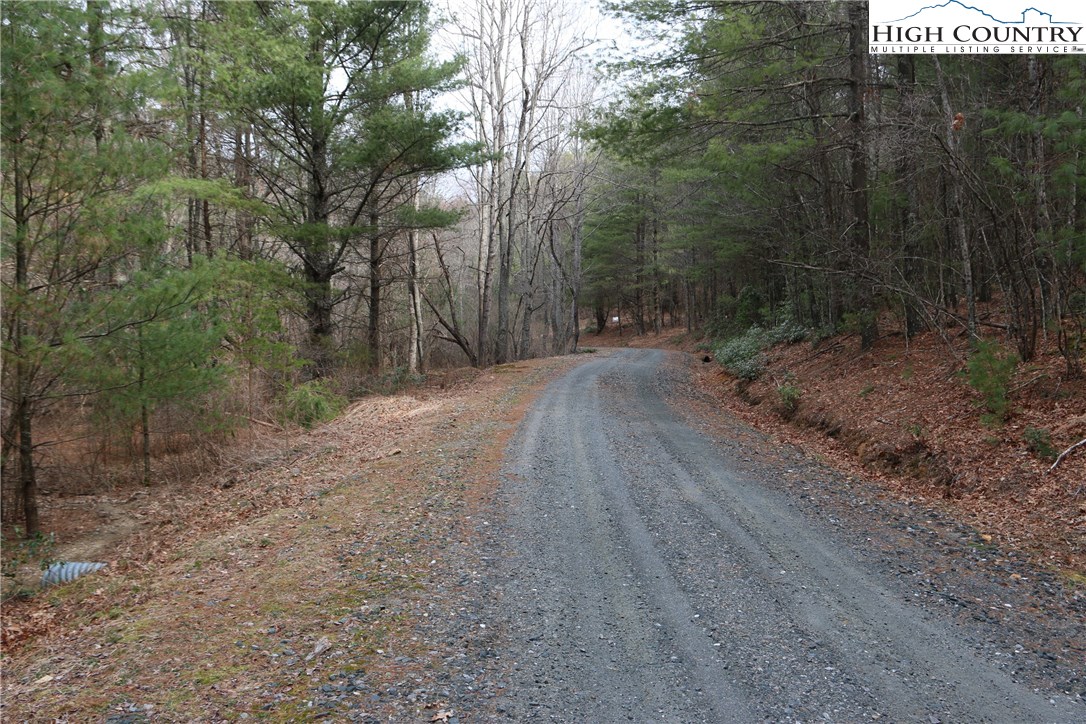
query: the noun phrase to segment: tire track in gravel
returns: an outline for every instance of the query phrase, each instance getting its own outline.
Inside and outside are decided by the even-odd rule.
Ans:
[[[704,721],[875,720],[887,717],[896,721],[1074,721],[1083,719],[1083,705],[1059,694],[1033,692],[981,658],[949,621],[902,598],[867,562],[793,511],[787,497],[741,476],[713,443],[681,421],[664,400],[659,370],[666,353],[648,350],[624,350],[581,366],[551,384],[526,417],[509,451],[503,495],[506,518],[499,533],[511,554],[498,568],[503,659],[510,668],[500,711],[515,718],[544,717],[562,721]]]

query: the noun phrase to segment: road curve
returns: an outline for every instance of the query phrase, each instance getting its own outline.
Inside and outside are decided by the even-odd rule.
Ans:
[[[905,598],[892,578],[823,526],[812,525],[785,493],[740,473],[728,451],[688,425],[667,401],[669,377],[660,373],[669,353],[650,350],[618,350],[578,367],[550,385],[526,415],[508,451],[503,486],[501,583],[494,592],[501,610],[499,656],[508,673],[497,711],[506,717],[578,721],[672,721],[687,722],[808,721],[1029,722],[1086,720],[1082,699],[1025,685],[989,659],[953,620]]]

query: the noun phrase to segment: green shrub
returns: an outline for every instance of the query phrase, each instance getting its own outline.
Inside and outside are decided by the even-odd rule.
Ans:
[[[764,350],[772,345],[784,343],[793,344],[805,339],[810,331],[792,320],[785,320],[772,328],[766,329],[756,325],[749,328],[742,334],[718,343],[713,348],[713,353],[718,362],[734,376],[747,380],[756,380],[764,370],[765,362]]]
[[[747,380],[756,380],[764,370],[765,360],[762,350],[770,344],[766,330],[754,325],[743,334],[718,344],[713,350],[716,360],[736,377]]]
[[[984,404],[989,413],[981,417],[985,424],[997,425],[1002,424],[1010,408],[1009,391],[1009,384],[1018,363],[1018,356],[1002,349],[999,344],[993,341],[980,341],[968,361],[967,372],[969,384],[984,397]]]
[[[315,424],[334,418],[346,405],[346,399],[332,391],[324,380],[314,380],[294,386],[283,397],[282,415],[285,420],[309,429]]]
[[[768,336],[770,344],[795,344],[804,341],[810,334],[810,330],[794,320],[788,319],[784,319],[774,327],[768,331]]]
[[[1023,437],[1029,450],[1038,457],[1043,460],[1052,461],[1057,457],[1057,451],[1053,448],[1050,433],[1046,430],[1042,428],[1027,427],[1023,433]]]
[[[783,416],[790,418],[797,411],[802,395],[802,391],[797,385],[790,383],[777,386],[777,391],[779,407]]]

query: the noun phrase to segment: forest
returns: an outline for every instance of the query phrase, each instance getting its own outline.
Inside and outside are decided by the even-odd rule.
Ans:
[[[214,0],[11,2],[2,4],[3,517],[25,537],[40,533],[39,486],[93,491],[106,476],[148,486],[183,475],[192,449],[212,450],[248,428],[315,424],[355,399],[458,366],[485,367],[576,350],[585,337],[617,324],[637,334],[676,328],[703,335],[722,362],[757,329],[764,337],[854,335],[861,350],[889,335],[937,334],[948,341],[965,336],[972,356],[1027,362],[1047,345],[1057,348],[1069,377],[1081,377],[1086,353],[1086,55],[879,55],[868,53],[866,3],[624,0],[606,4],[607,23],[623,23],[643,35],[640,52],[608,51],[562,0],[480,0],[443,6],[421,2],[225,2]]]

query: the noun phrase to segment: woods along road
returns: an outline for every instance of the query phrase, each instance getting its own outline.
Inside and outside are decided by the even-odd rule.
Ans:
[[[1083,602],[1045,572],[985,549],[974,532],[936,512],[880,498],[874,488],[830,471],[795,451],[777,448],[747,428],[730,437],[711,427],[712,405],[689,386],[689,358],[651,350],[620,350],[582,365],[550,384],[525,417],[510,447],[489,543],[495,563],[484,605],[498,625],[495,665],[504,671],[498,715],[577,721],[831,721],[1026,722],[1086,720],[1082,696]]]

